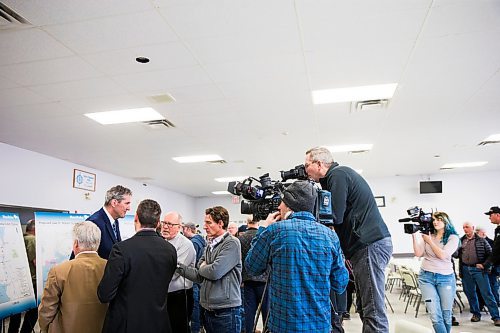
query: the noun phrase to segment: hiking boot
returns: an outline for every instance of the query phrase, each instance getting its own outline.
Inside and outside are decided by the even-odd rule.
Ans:
[[[479,322],[481,319],[481,317],[475,314],[474,314],[471,319],[471,322]]]

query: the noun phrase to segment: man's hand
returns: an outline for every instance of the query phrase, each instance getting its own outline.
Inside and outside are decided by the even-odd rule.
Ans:
[[[476,268],[483,269],[484,269],[484,266],[481,264],[476,264]]]
[[[262,220],[259,222],[259,226],[266,227],[280,220],[281,218],[279,210],[278,212],[270,213],[266,219],[267,220]]]

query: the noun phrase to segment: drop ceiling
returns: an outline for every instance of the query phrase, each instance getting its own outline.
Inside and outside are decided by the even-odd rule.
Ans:
[[[174,0],[42,1],[0,0],[24,18],[30,24],[0,24],[0,142],[48,155],[129,178],[150,179],[149,183],[196,197],[212,195],[212,191],[225,189],[227,185],[215,182],[214,178],[241,175],[259,176],[268,171],[275,180],[279,177],[278,172],[302,163],[305,150],[316,145],[374,143],[373,151],[362,154],[335,154],[337,162],[362,170],[366,179],[399,175],[422,175],[460,172],[455,170],[440,171],[438,167],[449,162],[489,161],[487,165],[473,171],[500,170],[500,145],[476,146],[484,138],[500,131],[500,1],[453,0],[315,1],[301,0],[233,1]],[[348,103],[312,105],[311,90],[398,82],[398,87],[387,108],[358,111]],[[152,129],[142,124],[101,125],[85,117],[84,113],[139,107],[153,107],[174,124],[175,128]],[[227,164],[177,164],[171,157],[196,154],[219,154]],[[176,100],[172,103],[158,103],[151,96],[169,94]],[[134,60],[140,56],[148,57],[151,62],[142,65]]]

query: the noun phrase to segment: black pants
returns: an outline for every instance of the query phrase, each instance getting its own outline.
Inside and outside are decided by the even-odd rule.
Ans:
[[[20,333],[28,333],[32,332],[38,318],[38,308],[34,308],[25,312],[24,320],[21,329]],[[9,323],[8,333],[18,333],[21,325],[21,318],[22,314],[21,313],[10,316]]]
[[[189,323],[191,316],[193,308],[193,292],[192,287],[191,289],[181,290],[173,292],[168,293],[168,297],[167,306],[172,332],[179,333],[190,333]]]

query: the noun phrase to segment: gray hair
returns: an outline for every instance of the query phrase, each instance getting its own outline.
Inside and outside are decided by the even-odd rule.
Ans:
[[[77,241],[79,246],[82,250],[95,251],[97,250],[100,244],[101,238],[101,232],[97,225],[92,222],[88,221],[82,221],[84,222],[79,222],[74,225],[73,230],[73,239]]]
[[[334,161],[332,153],[327,148],[323,147],[315,147],[306,151],[306,155],[310,155],[311,162],[312,161],[319,161],[325,164],[326,165],[330,165],[334,163]]]
[[[115,199],[120,202],[124,199],[124,196],[128,195],[132,196],[132,191],[129,189],[120,185],[118,185],[113,187],[106,192],[105,201],[105,205],[109,205],[112,200]]]

